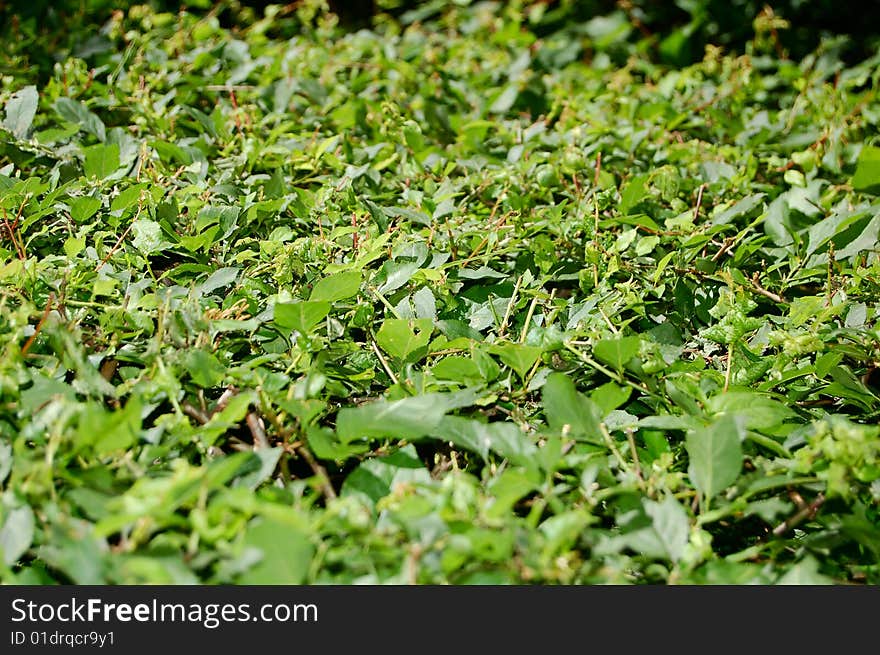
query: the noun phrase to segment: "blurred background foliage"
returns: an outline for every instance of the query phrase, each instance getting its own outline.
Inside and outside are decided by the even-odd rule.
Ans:
[[[708,44],[741,54],[762,40],[773,46],[775,56],[799,60],[814,50],[823,38],[833,42],[842,61],[852,63],[874,55],[880,43],[876,18],[880,13],[880,0],[849,2],[834,0],[681,0],[666,2],[647,0],[519,0],[488,3],[494,10],[520,13],[524,26],[542,38],[569,38],[588,45],[580,54],[588,58],[598,50],[621,62],[634,55],[672,66],[685,66],[701,60]],[[112,18],[138,4],[148,4],[153,10],[173,14],[181,10],[213,16],[226,28],[244,28],[266,15],[272,16],[277,37],[308,27],[308,21],[323,18],[337,20],[341,29],[380,28],[391,21],[406,26],[480,1],[467,0],[300,0],[288,4],[241,0],[150,0],[141,3],[106,0],[0,0],[0,39],[27,43],[27,61],[0,54],[0,73],[31,71],[42,80],[49,75],[55,62],[72,55],[87,59],[112,50],[105,27]]]

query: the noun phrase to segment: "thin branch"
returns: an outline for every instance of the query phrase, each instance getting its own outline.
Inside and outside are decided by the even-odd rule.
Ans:
[[[775,302],[782,304],[788,304],[788,300],[781,296],[764,288],[757,282],[757,274],[751,279],[752,286],[752,290],[759,294],[764,296]]]
[[[277,432],[287,444],[288,448],[292,447],[295,453],[306,462],[319,482],[319,486],[326,499],[335,499],[337,496],[326,470],[317,460],[306,445],[300,441],[290,442],[290,430],[285,428],[278,416],[268,404],[264,402],[263,407],[264,413]]]
[[[636,474],[640,481],[644,481],[639,458],[638,456],[637,449],[634,437],[634,430],[632,427],[628,427],[624,430],[628,440]]]
[[[811,503],[803,507],[796,513],[788,519],[776,527],[772,532],[774,536],[778,537],[784,534],[806,520],[812,519],[824,503],[826,499],[823,493],[819,493],[815,500]]]
[[[325,468],[317,461],[311,451],[303,445],[300,445],[295,448],[296,453],[305,460],[315,475],[319,480],[321,491],[327,499],[335,499],[337,496]]]
[[[142,206],[143,197],[139,201],[138,208],[134,217],[127,227],[119,237],[116,242],[110,250],[94,269],[97,273],[110,259],[118,249],[133,227],[133,226],[138,219],[143,205]]]
[[[732,366],[734,350],[733,349],[733,344],[729,344],[728,348],[726,366],[724,381],[723,392],[726,393],[729,388],[731,377]]]
[[[5,208],[3,208],[3,221],[10,240],[12,241],[19,259],[24,260],[26,259],[26,252],[22,243],[21,245],[16,237],[15,231],[18,225],[19,221],[18,217],[10,224],[7,213]]]
[[[537,295],[535,295],[532,300],[528,309],[520,336],[519,342],[524,343],[528,335],[529,327],[539,300]]]
[[[375,341],[371,341],[371,346],[383,367],[386,373],[395,385],[398,384],[398,380],[396,376],[391,369],[386,359],[382,354]]]
[[[212,416],[217,413],[223,411],[227,406],[231,399],[238,393],[238,389],[230,384],[224,391],[218,399],[214,408],[211,412]]]
[[[701,184],[698,190],[698,194],[696,204],[694,209],[693,220],[697,221],[702,202],[703,196],[704,191],[706,187],[706,183]]]
[[[22,348],[21,353],[23,357],[26,356],[46,321],[50,312],[55,299],[54,293],[50,292],[47,302],[40,320],[35,328],[34,332],[26,342]]]
[[[509,319],[516,301],[523,277],[521,274],[516,281],[513,291],[507,306],[506,311],[501,323],[498,334],[499,338],[503,336],[506,331]]]
[[[210,416],[205,413],[188,402],[184,402],[181,406],[182,412],[195,420],[200,424],[203,425],[209,422]]]
[[[627,470],[630,468],[627,464],[625,459],[620,451],[617,447],[604,422],[600,422],[599,427],[602,437],[609,449],[613,454],[619,465],[622,470]]]
[[[718,262],[733,246],[736,240],[730,239],[726,239],[723,245],[716,253],[711,260],[713,262]]]
[[[268,449],[270,445],[266,435],[262,420],[256,412],[249,412],[246,418],[246,423],[252,435],[254,444],[254,450],[259,450]]]

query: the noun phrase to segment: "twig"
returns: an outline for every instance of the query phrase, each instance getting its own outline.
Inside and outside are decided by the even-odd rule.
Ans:
[[[337,497],[325,468],[317,461],[309,449],[300,441],[290,443],[291,432],[281,422],[278,416],[267,402],[262,402],[262,411],[284,441],[287,452],[291,447],[294,452],[305,460],[318,480],[321,491],[327,499],[333,499]],[[286,466],[286,460],[282,460],[282,467]]]
[[[723,390],[724,394],[728,391],[730,383],[732,367],[733,357],[733,344],[731,343],[728,347],[726,366]]]
[[[9,237],[15,247],[18,257],[22,260],[26,260],[26,252],[23,243],[20,244],[16,238],[15,231],[19,223],[20,209],[19,214],[14,221],[10,224],[5,207],[3,209],[3,221]]]
[[[195,420],[200,424],[203,425],[209,422],[210,416],[205,413],[188,402],[184,402],[181,406],[182,412]]]
[[[262,420],[256,412],[249,412],[246,418],[246,423],[252,435],[254,444],[254,450],[260,450],[269,448],[270,446],[268,439],[266,435]]]
[[[210,412],[212,416],[217,413],[223,411],[227,406],[231,399],[238,393],[238,389],[230,384],[224,391],[218,399],[214,409]]]
[[[782,304],[788,304],[787,299],[762,287],[757,280],[758,274],[756,273],[751,280],[752,284],[752,290],[759,294],[764,296],[775,302]]]
[[[101,261],[95,267],[94,271],[97,272],[106,264],[120,246],[132,228],[137,218],[137,217],[130,223],[119,237],[117,241]]]
[[[391,369],[386,359],[382,354],[375,341],[371,341],[371,346],[373,350],[377,356],[385,371],[394,384],[398,384],[398,380],[397,378]]]
[[[142,193],[138,203],[138,207],[134,217],[127,227],[119,237],[114,245],[101,261],[95,268],[94,271],[98,272],[104,264],[106,264],[121,245],[124,240],[133,227],[135,223],[139,218],[143,205],[143,193]]]
[[[781,536],[801,523],[805,520],[814,518],[816,514],[826,500],[824,494],[819,493],[815,500],[810,504],[803,507],[796,513],[788,519],[773,529],[772,534],[777,537]]]
[[[472,251],[461,263],[463,265],[468,263],[475,258],[480,251],[485,247],[494,231],[500,229],[501,227],[510,215],[510,212],[504,214],[493,223],[487,231],[486,236],[477,245]],[[496,212],[493,207],[492,216]],[[492,217],[490,214],[490,221]]]
[[[295,447],[295,452],[305,460],[315,475],[319,480],[320,487],[322,492],[327,499],[335,499],[337,496],[325,468],[316,460],[310,450],[302,445]]]
[[[620,335],[620,331],[611,321],[607,315],[601,307],[597,307],[600,314],[605,321],[611,331],[616,335]]]
[[[422,554],[422,547],[417,543],[411,546],[406,559],[407,579],[407,584],[412,585],[418,585],[418,564]]]
[[[586,364],[606,375],[609,379],[614,380],[621,384],[625,384],[639,392],[661,401],[664,399],[657,394],[651,391],[645,386],[641,386],[628,378],[622,373],[617,373],[613,372],[589,356],[579,351],[568,342],[565,342],[564,347],[571,352]]]
[[[352,248],[356,257],[359,247],[359,240],[358,229],[357,216],[356,212],[352,212],[351,219],[351,224],[353,229],[352,244]]]
[[[233,117],[238,131],[241,136],[244,137],[244,132],[241,120],[239,114],[239,108],[235,94],[235,90],[231,88],[227,87],[231,102],[233,110]]]
[[[507,306],[506,311],[499,328],[498,337],[502,337],[506,331],[508,322],[514,306],[516,302],[523,276],[521,274],[516,281],[513,291]]]
[[[529,327],[539,300],[537,295],[535,295],[528,309],[520,336],[519,342],[524,343],[528,335]]]
[[[628,440],[636,474],[640,481],[644,481],[634,437],[634,430],[632,427],[628,427],[624,430]]]
[[[100,368],[100,373],[103,378],[109,382],[115,374],[119,365],[119,361],[113,358],[109,358],[104,360]]]
[[[711,260],[713,262],[718,262],[726,253],[730,251],[736,240],[730,239],[726,239],[723,245],[716,253]]]
[[[617,447],[604,422],[599,422],[599,428],[603,439],[608,447],[616,458],[621,469],[625,470],[629,469],[624,457]]]
[[[703,195],[706,186],[705,182],[699,186],[698,193],[696,204],[694,209],[693,220],[695,221],[698,219],[699,211],[701,207]]]
[[[55,299],[54,293],[50,292],[47,302],[40,320],[35,328],[34,332],[25,343],[21,350],[21,356],[26,356],[48,317]]]

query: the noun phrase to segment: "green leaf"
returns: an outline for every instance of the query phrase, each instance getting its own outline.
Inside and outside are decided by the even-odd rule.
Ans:
[[[97,115],[89,110],[83,103],[69,98],[63,97],[57,99],[54,104],[54,108],[57,114],[65,120],[76,125],[81,129],[95,136],[99,141],[104,142],[106,139],[106,127]]]
[[[445,414],[455,406],[451,394],[430,393],[391,401],[381,400],[354,407],[343,408],[338,412],[336,428],[338,436],[343,443],[376,437],[389,437],[415,439],[422,437],[431,432],[438,425]]]
[[[227,370],[212,353],[200,349],[196,349],[189,352],[186,359],[186,367],[193,381],[201,387],[205,389],[209,389],[218,385],[224,378]]]
[[[648,194],[647,183],[650,175],[644,174],[634,176],[621,190],[620,212],[626,214]]]
[[[110,212],[119,215],[137,203],[142,196],[142,192],[148,187],[144,184],[130,186],[119,193],[112,201],[110,205]]]
[[[514,468],[504,470],[501,474],[493,479],[488,488],[492,497],[492,501],[487,510],[487,515],[493,518],[503,518],[521,498],[530,493],[538,487],[538,479],[536,474],[522,469]]]
[[[465,384],[471,384],[485,380],[484,376],[474,359],[467,357],[452,355],[443,358],[432,367],[431,371],[436,378],[443,380],[449,380],[459,382]]]
[[[790,568],[777,580],[775,584],[780,585],[806,585],[810,586],[834,584],[834,580],[824,575],[819,572],[819,562],[814,558],[809,556]]]
[[[385,456],[366,460],[359,465],[347,478],[341,490],[341,496],[358,495],[365,498],[371,503],[375,504],[390,494],[395,485],[401,483],[430,483],[430,475],[422,463],[412,445],[408,445]]]
[[[856,170],[851,179],[851,184],[856,191],[875,193],[880,193],[880,147],[864,145],[861,150],[858,158]]]
[[[0,443],[0,485],[4,482],[11,471],[13,463],[13,452],[11,443]]]
[[[258,520],[246,530],[244,541],[246,547],[256,549],[260,556],[259,562],[238,578],[237,583],[245,585],[297,585],[306,582],[314,552],[314,548],[306,532],[301,527],[276,519],[263,518]]]
[[[88,525],[70,518],[71,525],[64,528],[56,526],[49,541],[38,549],[39,559],[64,574],[76,585],[96,585],[106,581],[105,564],[106,542],[93,536],[86,531]]]
[[[713,211],[711,221],[713,225],[726,225],[735,219],[748,214],[762,204],[765,194],[763,193],[756,193],[747,196],[739,200],[730,207],[720,211]]]
[[[633,388],[621,386],[613,382],[608,382],[592,391],[590,395],[591,400],[598,406],[602,415],[605,416],[625,403],[629,398]]]
[[[727,345],[740,342],[745,335],[764,326],[765,320],[760,318],[747,316],[738,306],[734,306],[723,316],[719,322],[701,330],[701,336],[717,343]]]
[[[310,301],[324,301],[332,303],[341,300],[349,298],[357,294],[363,277],[359,271],[347,271],[325,277],[317,282],[314,286],[309,298]]]
[[[524,379],[542,353],[542,349],[539,347],[516,343],[505,343],[501,344],[494,344],[489,350],[490,353],[498,355],[502,362],[506,364],[518,374],[521,379]]]
[[[23,554],[30,548],[34,535],[35,520],[33,510],[28,506],[19,506],[8,509],[0,531],[0,553],[6,566],[11,566],[16,563]]]
[[[485,460],[490,450],[517,463],[528,465],[534,460],[536,448],[530,437],[513,424],[505,422],[485,423],[477,420],[454,416],[445,416],[430,432],[431,436],[449,442],[478,454]]]
[[[70,211],[71,217],[74,221],[79,223],[84,222],[90,218],[101,208],[102,204],[101,199],[88,196],[84,196],[74,199],[70,204]]]
[[[274,307],[274,323],[282,328],[295,331],[302,335],[307,335],[328,315],[332,307],[331,303],[326,301],[303,301],[290,303],[277,303]]]
[[[519,95],[519,91],[516,85],[510,84],[502,89],[489,108],[490,113],[503,114],[510,110]]]
[[[684,553],[689,540],[690,524],[687,511],[673,495],[667,495],[662,502],[658,502],[648,499],[643,500],[645,512],[651,519],[653,527],[670,558],[674,562],[678,562]]]
[[[688,475],[695,488],[700,492],[707,504],[711,499],[731,485],[739,476],[743,463],[743,453],[741,444],[742,430],[736,417],[728,414],[723,416],[708,426],[689,432],[686,437],[686,448],[689,460]]]
[[[756,430],[765,430],[780,426],[786,420],[795,416],[795,412],[788,406],[765,395],[753,392],[728,392],[711,397],[706,404],[706,408],[709,413],[715,415],[733,414],[742,418],[744,428]]]
[[[239,267],[222,267],[213,272],[197,289],[200,294],[209,294],[219,289],[229,286],[235,282],[241,270]]]
[[[83,151],[85,157],[84,168],[85,175],[90,178],[105,179],[118,170],[120,166],[120,149],[118,144],[113,143],[111,144],[98,144],[84,148]]]
[[[538,529],[546,540],[541,553],[548,558],[561,552],[571,550],[589,524],[595,521],[594,517],[590,515],[588,511],[583,509],[574,509],[550,517],[541,523]]]
[[[562,373],[555,372],[549,375],[542,389],[542,402],[544,406],[544,413],[550,427],[556,432],[568,434],[575,439],[594,443],[603,443],[600,425],[601,411],[595,403],[584,395],[578,392],[570,378]]]
[[[342,461],[366,451],[369,447],[363,443],[343,444],[337,439],[335,433],[329,428],[313,425],[308,428],[306,435],[308,445],[316,457],[323,460]]]
[[[640,338],[633,336],[610,339],[602,339],[596,342],[593,347],[593,353],[596,358],[602,362],[610,365],[618,371],[623,371],[629,361],[634,357],[639,354],[640,348]]]
[[[270,448],[263,448],[250,453],[249,465],[238,472],[232,483],[234,487],[245,487],[252,490],[271,478],[284,451],[283,447],[278,446]]]
[[[416,319],[412,320],[396,319],[386,319],[376,334],[376,343],[386,352],[402,362],[419,360],[425,354],[433,329],[433,322],[429,319]]]
[[[4,128],[10,132],[18,139],[26,138],[36,113],[39,97],[35,86],[30,85],[23,88],[11,95],[5,106],[5,117],[2,124]]]
[[[113,412],[107,411],[98,405],[89,405],[87,411],[83,411],[80,421],[78,433],[82,443],[87,443],[94,438],[94,449],[97,454],[102,456],[118,453],[133,446],[140,439],[142,423],[141,415],[142,403],[139,395],[129,399],[123,410]]]
[[[138,219],[133,223],[132,230],[133,239],[132,244],[145,255],[151,255],[164,249],[165,243],[162,238],[162,230],[160,225],[154,221],[147,219]]]

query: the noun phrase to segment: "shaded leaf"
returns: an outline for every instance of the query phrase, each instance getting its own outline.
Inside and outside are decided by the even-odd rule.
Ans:
[[[707,502],[729,486],[739,477],[743,463],[743,455],[741,443],[742,430],[736,417],[728,414],[723,416],[708,426],[689,432],[686,438],[686,447],[689,461],[688,474],[691,481]]]

